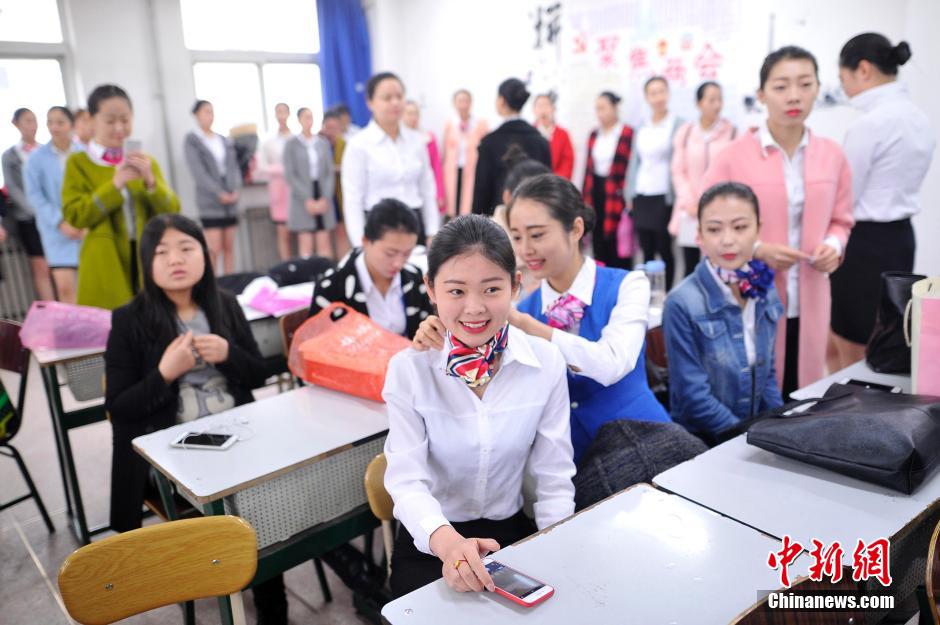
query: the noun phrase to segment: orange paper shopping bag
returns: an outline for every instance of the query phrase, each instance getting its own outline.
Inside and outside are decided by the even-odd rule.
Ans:
[[[297,330],[292,341],[288,361],[289,368],[295,375],[308,382],[345,393],[377,401],[382,401],[381,394],[389,361],[395,354],[411,346],[410,341],[383,328],[364,315],[341,303],[333,303],[308,320]]]

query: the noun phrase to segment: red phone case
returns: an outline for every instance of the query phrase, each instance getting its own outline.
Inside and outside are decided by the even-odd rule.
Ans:
[[[494,588],[496,593],[526,608],[530,608],[543,602],[553,596],[555,589],[542,581],[530,576],[522,574],[538,582],[544,586],[547,586],[552,589],[549,592],[533,602],[527,602],[520,598],[498,587]],[[510,569],[512,567],[505,567]]]

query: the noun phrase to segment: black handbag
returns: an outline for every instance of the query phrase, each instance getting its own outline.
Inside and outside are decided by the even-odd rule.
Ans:
[[[747,433],[748,444],[791,458],[911,495],[940,465],[940,397],[892,393],[850,385],[833,384],[822,398],[805,400],[787,405],[751,425]],[[793,415],[792,408],[807,404],[814,404],[804,411]]]
[[[866,346],[866,361],[871,369],[880,373],[911,373],[911,349],[904,339],[903,324],[905,308],[912,295],[912,285],[926,276],[904,272],[882,272],[881,277],[878,308],[876,314],[875,326]]]

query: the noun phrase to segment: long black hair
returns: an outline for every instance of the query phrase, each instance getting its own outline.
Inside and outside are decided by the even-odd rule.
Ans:
[[[560,222],[566,232],[571,232],[574,226],[575,220],[580,217],[584,225],[584,232],[582,238],[592,231],[596,224],[596,214],[594,209],[583,201],[581,194],[570,181],[560,176],[550,173],[546,173],[525,180],[514,190],[512,202],[508,205],[507,219],[509,219],[513,207],[519,199],[528,199],[544,205],[552,218]]]
[[[905,64],[911,57],[912,53],[909,44],[903,40],[894,47],[884,35],[870,32],[858,35],[849,40],[840,51],[839,60],[840,66],[852,70],[856,70],[863,59],[875,65],[883,74],[891,76],[897,75],[899,66]]]
[[[469,214],[458,217],[444,225],[433,238],[428,253],[428,281],[432,285],[441,266],[452,258],[473,252],[479,253],[508,273],[512,284],[516,285],[516,258],[509,237],[503,229],[488,217],[476,214]]]
[[[180,214],[160,214],[148,221],[141,234],[139,250],[143,277],[143,288],[136,296],[134,302],[144,321],[144,326],[151,332],[153,337],[164,342],[169,342],[180,332],[176,306],[153,280],[153,263],[156,249],[167,230],[173,229],[193,238],[199,243],[205,260],[204,274],[192,288],[192,298],[206,316],[211,332],[229,339],[231,335],[230,324],[224,317],[221,295],[217,285],[205,236],[199,224]]]

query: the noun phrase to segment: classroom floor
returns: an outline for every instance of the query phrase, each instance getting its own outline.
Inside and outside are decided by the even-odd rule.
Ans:
[[[46,398],[38,368],[33,360],[29,378],[23,426],[12,443],[22,455],[55,525],[55,534],[48,533],[35,505],[30,499],[0,512],[0,603],[4,625],[61,625],[75,623],[66,615],[56,583],[57,570],[63,561],[79,544],[67,526],[64,497]],[[312,564],[295,567],[285,575],[292,624],[337,625],[362,625],[368,622],[354,613],[351,591],[325,566],[333,599],[328,605],[323,599]],[[89,524],[96,525],[107,521],[110,489],[111,433],[109,423],[101,422],[71,431],[71,440]],[[8,501],[28,491],[13,460],[0,456],[0,502]],[[182,624],[182,613],[175,604],[122,622],[135,625]],[[196,601],[196,623],[207,625],[221,623],[216,599]],[[3,372],[2,381],[14,399],[19,380]],[[245,604],[249,623],[255,623],[252,601],[246,596]],[[376,535],[376,546],[382,545],[381,534]]]

